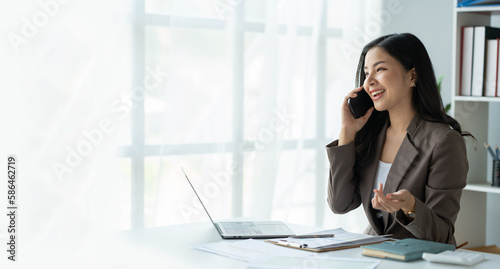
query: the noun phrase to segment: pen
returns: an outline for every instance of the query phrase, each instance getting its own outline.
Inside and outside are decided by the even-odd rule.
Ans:
[[[462,248],[463,247],[468,244],[468,241],[467,241],[462,244],[456,247],[456,249]]]
[[[498,159],[490,146],[486,143],[484,143],[485,148],[486,148],[494,160],[498,160]]]
[[[334,234],[312,234],[310,235],[297,235],[291,236],[288,238],[321,238],[334,237]]]
[[[292,247],[299,248],[303,248],[307,247],[307,244],[303,244],[290,242],[283,240],[279,240],[277,243],[281,245]]]

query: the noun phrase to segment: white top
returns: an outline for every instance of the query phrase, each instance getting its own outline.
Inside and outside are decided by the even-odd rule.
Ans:
[[[379,184],[382,183],[384,187],[385,185],[388,174],[392,165],[391,163],[386,163],[379,160],[378,169],[377,168],[376,179],[374,185],[374,189],[378,189],[379,188]],[[376,210],[377,211],[376,215],[380,218],[382,215],[383,214],[379,211],[381,210]],[[372,199],[374,195],[372,192]]]
[[[381,183],[385,186],[388,174],[392,165],[391,163],[386,163],[379,160],[375,183],[374,185],[374,189],[378,189],[380,183]]]

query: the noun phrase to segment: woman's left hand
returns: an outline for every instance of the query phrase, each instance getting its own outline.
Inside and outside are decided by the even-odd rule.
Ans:
[[[413,195],[409,191],[405,189],[392,193],[385,195],[383,193],[383,186],[380,182],[379,189],[374,189],[375,196],[372,200],[372,205],[374,209],[377,209],[391,213],[401,210],[404,212],[415,211],[415,199]]]

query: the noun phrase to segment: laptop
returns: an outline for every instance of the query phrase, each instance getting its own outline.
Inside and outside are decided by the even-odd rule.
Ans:
[[[194,187],[185,172],[183,168],[181,168],[189,184],[193,190],[212,223],[220,235],[224,239],[237,239],[260,238],[281,238],[295,235],[285,224],[279,221],[228,221],[214,222],[212,218]]]

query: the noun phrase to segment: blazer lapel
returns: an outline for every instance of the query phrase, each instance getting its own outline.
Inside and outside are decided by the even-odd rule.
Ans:
[[[373,208],[371,204],[371,199],[373,192],[378,166],[378,163],[383,144],[385,139],[388,123],[386,123],[379,135],[377,140],[376,149],[374,156],[374,160],[367,167],[363,176],[364,182],[360,186],[361,197],[367,197],[368,199],[364,204],[365,212],[372,212],[368,219],[372,227],[377,234],[383,234],[384,227],[380,227],[380,223],[378,222]]]
[[[417,115],[409,125],[407,129],[407,133],[396,155],[393,163],[389,172],[386,183],[384,187],[384,192],[385,194],[397,191],[400,184],[402,180],[411,166],[414,160],[418,156],[419,150],[413,145],[412,138],[415,134],[421,121],[421,120]]]
[[[386,183],[384,187],[384,194],[392,193],[397,191],[401,182],[405,176],[408,170],[411,166],[414,160],[418,155],[418,150],[411,141],[409,133],[407,134],[400,147],[393,163],[389,172]],[[389,219],[389,213],[383,212],[384,223],[388,223]]]

